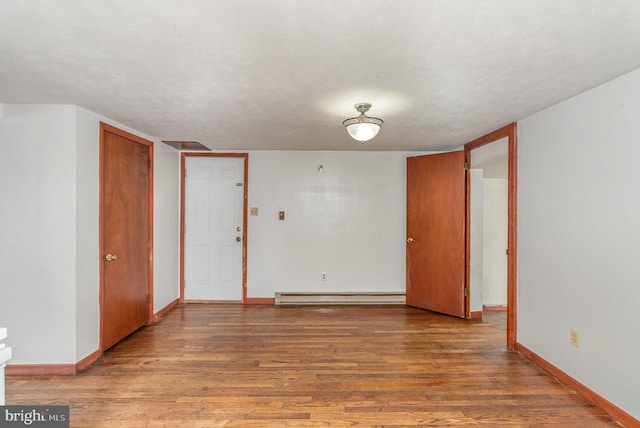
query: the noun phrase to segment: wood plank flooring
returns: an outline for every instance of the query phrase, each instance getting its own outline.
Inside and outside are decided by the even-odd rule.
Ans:
[[[403,306],[373,306],[291,307],[224,305],[180,305],[156,323],[139,331],[111,349],[94,365],[74,377],[6,377],[6,404],[71,405],[71,427],[319,427],[323,426],[376,427],[434,426],[539,427],[598,427],[621,426],[609,417],[517,353],[505,351],[505,335],[499,314],[489,314],[484,321],[467,321]]]

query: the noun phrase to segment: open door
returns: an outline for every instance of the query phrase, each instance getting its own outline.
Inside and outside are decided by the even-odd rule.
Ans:
[[[407,158],[407,247],[406,304],[412,306],[462,318],[466,317],[465,278],[465,219],[466,205],[464,151],[444,153]]]

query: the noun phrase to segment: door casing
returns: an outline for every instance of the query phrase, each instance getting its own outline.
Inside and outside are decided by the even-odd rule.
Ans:
[[[507,348],[511,350],[515,349],[517,337],[517,122],[512,123],[465,144],[464,148],[466,165],[471,165],[472,150],[494,142],[506,137],[508,138],[508,194],[507,267]],[[470,180],[468,172],[466,178],[466,233],[465,237],[466,243],[466,267],[465,280],[468,287],[470,283],[470,187]],[[466,296],[467,317],[470,317],[470,307],[469,296]]]

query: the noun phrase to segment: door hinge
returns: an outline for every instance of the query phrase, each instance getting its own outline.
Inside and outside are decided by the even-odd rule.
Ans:
[[[467,161],[464,162],[464,167],[465,171],[469,169],[469,165]]]
[[[467,297],[470,295],[470,289],[468,288],[464,288],[464,296]]]
[[[149,293],[147,296],[147,303],[151,303],[151,296]]]
[[[149,158],[147,161],[147,165],[148,169],[151,169],[151,161]]]

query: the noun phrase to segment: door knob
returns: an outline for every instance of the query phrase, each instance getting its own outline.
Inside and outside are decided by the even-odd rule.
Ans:
[[[416,241],[412,238],[410,237],[408,238],[407,238],[406,242],[410,244],[415,242]]]
[[[113,261],[117,260],[117,255],[108,253],[105,257],[106,260],[110,262]]]
[[[238,236],[237,238],[236,236],[236,241],[239,242],[241,242],[242,238]]]

